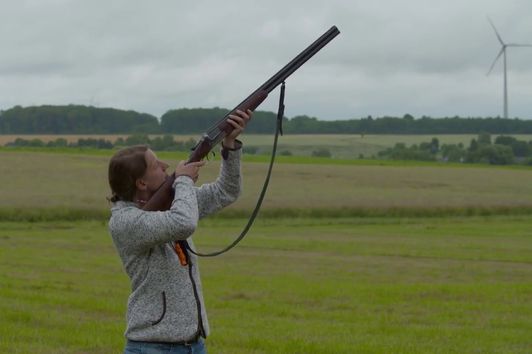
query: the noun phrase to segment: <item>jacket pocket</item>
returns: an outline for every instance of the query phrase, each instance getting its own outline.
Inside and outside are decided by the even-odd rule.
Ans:
[[[164,290],[161,294],[162,298],[162,313],[158,319],[154,321],[151,322],[152,326],[157,324],[161,322],[165,315],[166,311],[166,296]]]

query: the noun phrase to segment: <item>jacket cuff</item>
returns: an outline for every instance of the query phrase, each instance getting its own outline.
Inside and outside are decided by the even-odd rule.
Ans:
[[[194,182],[190,176],[186,175],[177,175],[173,183],[173,188],[175,189],[178,183],[183,183],[190,184],[194,185]]]
[[[221,154],[224,160],[227,160],[229,156],[229,152],[232,151],[237,151],[241,149],[243,144],[240,140],[235,139],[235,147],[231,149],[224,146],[222,141],[222,147]]]

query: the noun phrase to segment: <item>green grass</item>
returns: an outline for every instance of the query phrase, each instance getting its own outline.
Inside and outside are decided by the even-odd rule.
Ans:
[[[423,216],[439,214],[449,215],[530,213],[532,206],[532,168],[496,167],[416,163],[402,164],[396,163],[372,164],[324,164],[336,160],[310,159],[296,157],[280,159],[274,168],[271,183],[263,205],[262,213],[266,216],[290,215],[295,216],[374,216],[391,214],[398,216],[418,215]],[[2,170],[0,177],[0,220],[11,220],[106,219],[109,207],[106,197],[110,194],[107,179],[107,166],[111,152],[88,153],[84,151],[75,153],[22,151],[2,149],[0,153],[0,163]],[[255,157],[245,157],[243,165],[244,184],[242,197],[225,213],[234,217],[243,217],[249,214],[257,199],[266,174],[267,164]],[[219,169],[219,156],[202,169],[199,184],[214,181]],[[173,165],[185,157],[172,153],[159,153],[160,157]]]
[[[212,332],[207,342],[211,353],[528,353],[532,345],[532,218],[532,168],[384,161],[298,157],[279,157],[264,206],[248,238],[226,256],[202,260],[201,267]],[[108,195],[106,168],[112,151],[67,149],[0,149],[0,330],[0,353],[120,353],[124,343],[125,308],[129,285],[107,231],[108,205],[104,197]],[[244,157],[244,193],[238,202],[218,217],[202,221],[194,239],[202,251],[216,250],[229,243],[241,227],[255,202],[266,171],[267,155]],[[219,163],[217,158],[202,170],[200,183],[212,181],[218,173]],[[185,153],[161,153],[157,155],[173,164],[187,157]],[[308,138],[326,144],[331,137],[301,136],[290,143],[304,145]],[[350,142],[335,141],[343,150]]]
[[[201,261],[202,277],[212,333],[207,342],[211,353],[528,353],[532,345],[532,220],[527,216],[492,217],[374,218],[319,218],[259,219],[247,238],[227,255]],[[0,226],[0,353],[120,353],[123,347],[124,316],[129,286],[104,222],[86,222],[21,223],[3,222]],[[194,237],[201,251],[217,249],[229,242],[240,229],[245,220],[227,219],[208,219],[202,222]]]

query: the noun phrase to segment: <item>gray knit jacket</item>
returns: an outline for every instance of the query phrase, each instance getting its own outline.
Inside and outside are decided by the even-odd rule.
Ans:
[[[215,182],[195,187],[191,178],[184,176],[177,177],[174,182],[175,196],[171,208],[167,211],[157,212],[140,210],[135,203],[120,201],[113,204],[109,224],[109,230],[126,272],[131,282],[131,293],[128,300],[126,337],[131,340],[157,342],[179,342],[189,340],[199,335],[206,337],[210,332],[203,298],[197,257],[189,253],[189,266],[182,266],[174,249],[175,241],[187,239],[192,248],[191,236],[195,230],[199,219],[215,212],[232,203],[240,195],[241,183],[240,162],[241,150],[229,152],[226,159],[222,161],[220,174]]]

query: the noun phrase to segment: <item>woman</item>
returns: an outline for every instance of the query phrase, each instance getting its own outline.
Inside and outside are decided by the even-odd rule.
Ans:
[[[135,146],[118,151],[111,159],[109,165],[109,182],[112,192],[112,206],[109,227],[113,241],[131,282],[131,293],[128,300],[126,337],[127,341],[125,353],[206,353],[204,341],[209,332],[196,256],[188,253],[183,245],[183,239],[193,248],[191,237],[196,228],[198,219],[213,213],[232,203],[239,196],[241,185],[240,162],[242,143],[236,139],[244,129],[252,114],[250,110],[229,116],[228,122],[234,129],[222,142],[222,164],[220,174],[216,181],[199,187],[194,186],[204,162],[185,163],[181,161],[175,169],[176,178],[173,184],[175,196],[170,209],[166,211],[145,211],[141,209],[167,177],[166,172],[169,165],[159,160],[147,146]]]

